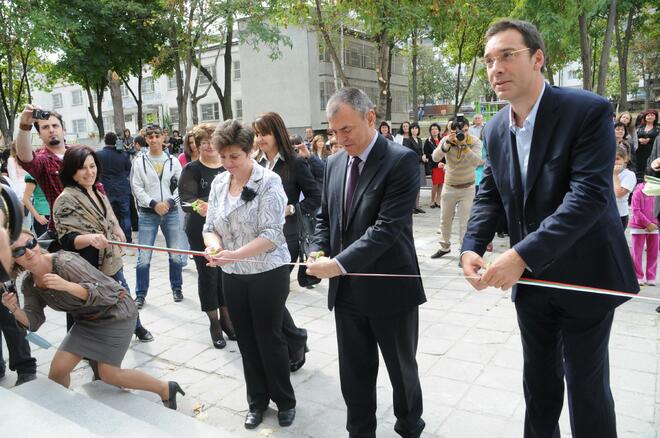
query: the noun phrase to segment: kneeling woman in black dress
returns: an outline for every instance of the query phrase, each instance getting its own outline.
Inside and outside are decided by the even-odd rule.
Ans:
[[[166,407],[176,409],[176,395],[183,392],[178,383],[161,381],[141,371],[121,368],[121,363],[128,349],[135,327],[137,316],[137,307],[126,291],[118,282],[97,270],[75,252],[59,251],[53,254],[43,253],[31,232],[25,230],[11,248],[15,264],[14,275],[27,271],[21,284],[25,302],[23,308],[19,307],[16,293],[3,293],[2,304],[12,312],[17,322],[32,331],[37,331],[45,320],[44,308],[47,306],[55,310],[70,313],[75,322],[62,342],[52,360],[49,375],[50,379],[66,387],[70,385],[70,374],[83,357],[97,361],[100,378],[106,383],[126,388],[144,390],[158,394]]]

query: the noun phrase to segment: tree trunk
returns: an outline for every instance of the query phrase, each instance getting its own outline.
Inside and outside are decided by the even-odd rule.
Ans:
[[[554,80],[554,72],[551,66],[546,63],[545,68],[546,66],[546,78],[547,78],[550,85],[553,86],[555,85]]]
[[[457,113],[458,113],[460,108],[462,105],[466,95],[472,83],[476,69],[476,67],[477,57],[475,56],[473,60],[471,72],[468,82],[465,88],[464,89],[455,111]]]
[[[386,111],[385,120],[392,120],[392,98],[391,87],[392,65],[394,44],[392,41],[389,46],[389,52],[387,84],[387,96]]]
[[[597,89],[596,91],[599,95],[604,96],[609,64],[610,54],[612,39],[612,35],[616,20],[616,8],[617,0],[611,0],[608,16],[608,20],[602,49],[601,52],[599,68]]]
[[[628,69],[627,69],[629,46],[632,35],[632,27],[635,9],[631,5],[628,15],[623,41],[622,42],[618,25],[616,27],[616,44],[620,85],[619,110],[624,111],[628,110],[627,92],[628,94],[627,73]]]
[[[225,45],[223,57],[224,63],[224,84],[225,88],[223,96],[222,91],[216,81],[211,81],[221,104],[223,115],[223,120],[233,119],[232,100],[232,73],[233,69],[232,54],[233,26],[234,23],[233,16],[227,18],[227,23]]]
[[[588,33],[588,28],[585,15],[583,13],[578,16],[580,39],[580,44],[583,80],[583,89],[591,91],[592,87],[592,83],[591,79],[592,75],[591,70],[591,48]]]
[[[13,139],[13,130],[14,129],[10,130],[8,124],[8,120],[3,105],[0,105],[0,132],[2,133],[3,141],[3,145],[9,145]]]
[[[383,29],[378,35],[376,39],[378,48],[378,60],[376,66],[376,72],[379,89],[379,95],[376,104],[376,114],[378,119],[386,119],[388,91],[388,82],[390,62],[390,47],[387,29]]]
[[[465,42],[466,32],[466,26],[464,26],[462,30],[461,39],[458,48],[458,55],[456,83],[454,97],[454,114],[458,113],[460,107],[459,104],[459,99],[461,80],[461,72],[463,59],[462,58],[463,54],[463,50]]]
[[[110,92],[113,108],[114,126],[115,132],[119,135],[125,130],[125,122],[123,104],[123,99],[121,93],[120,80],[117,74],[112,71],[108,71],[108,81]]]
[[[413,29],[412,36],[412,54],[411,58],[412,70],[411,74],[412,78],[412,106],[414,113],[414,119],[418,122],[418,87],[417,68],[418,56],[417,35],[417,31]]]
[[[89,107],[88,105],[88,110],[99,131],[99,138],[102,139],[105,135],[105,133],[101,107],[102,105],[103,90],[102,87],[99,94],[99,87],[94,86],[96,95],[98,99],[97,108],[94,108],[94,101],[92,93],[92,88],[87,78],[83,81],[85,82],[84,86],[88,99]]]
[[[343,69],[343,65],[340,61],[323,20],[321,9],[320,0],[315,0],[317,20],[317,26],[323,37],[326,49],[330,51],[330,56],[341,81],[342,87],[349,87],[349,81]]]

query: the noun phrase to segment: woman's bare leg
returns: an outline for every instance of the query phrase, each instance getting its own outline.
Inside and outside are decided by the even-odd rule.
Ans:
[[[143,390],[158,394],[162,400],[169,400],[169,389],[168,382],[162,381],[151,376],[141,371],[130,369],[124,369],[104,363],[99,362],[98,367],[100,376],[103,381],[108,384],[124,388]]]
[[[70,386],[70,374],[76,366],[81,361],[81,356],[76,355],[59,349],[55,354],[52,360],[49,372],[49,378],[67,388]]]

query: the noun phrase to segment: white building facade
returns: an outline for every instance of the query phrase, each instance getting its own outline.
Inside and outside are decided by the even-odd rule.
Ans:
[[[280,46],[281,56],[274,61],[269,58],[269,49],[256,50],[250,46],[236,42],[232,48],[231,94],[233,117],[248,123],[261,113],[272,111],[279,113],[292,133],[301,133],[309,126],[320,132],[326,130],[325,104],[335,89],[333,68],[319,35],[314,31],[300,27],[290,27],[281,31],[290,38],[291,46]],[[85,90],[78,84],[58,84],[49,92],[34,90],[33,102],[46,109],[52,109],[62,114],[69,142],[80,141],[90,144],[98,140],[98,130],[88,111],[89,102]],[[155,123],[181,130],[193,126],[191,101],[188,101],[188,125],[181,128],[178,118],[176,83],[174,77],[154,77],[146,65],[142,85],[144,124]],[[374,43],[351,36],[344,36],[344,70],[352,86],[363,89],[376,102],[379,92],[376,76],[377,49]],[[392,95],[392,120],[396,123],[408,119],[408,59],[396,56],[392,63],[391,91]],[[205,96],[197,102],[198,122],[217,122],[223,119],[220,101],[212,87]],[[225,91],[223,47],[206,50],[202,56],[202,64],[214,74],[220,87]],[[125,126],[134,134],[137,130],[137,104],[128,89],[122,85],[122,91]],[[113,111],[109,90],[106,90],[102,104],[105,131],[115,130]],[[199,95],[203,94],[210,82],[200,73]],[[131,77],[128,83],[137,95],[137,78]],[[193,67],[191,86],[194,82],[196,71]]]

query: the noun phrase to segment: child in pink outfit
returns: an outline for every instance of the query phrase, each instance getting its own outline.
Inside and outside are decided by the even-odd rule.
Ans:
[[[657,262],[660,238],[658,228],[658,221],[655,212],[655,197],[646,195],[642,192],[646,183],[640,183],[636,187],[632,196],[631,208],[632,212],[632,216],[629,226],[631,231],[632,243],[632,253],[635,270],[640,285],[644,284],[644,272],[642,264],[642,257],[644,250],[644,245],[646,244],[647,255],[646,262],[646,284],[655,285],[656,281]]]

